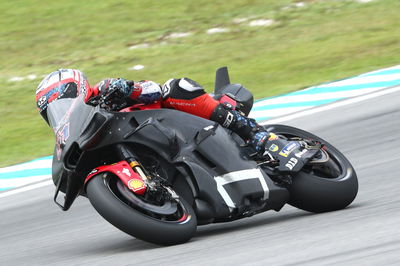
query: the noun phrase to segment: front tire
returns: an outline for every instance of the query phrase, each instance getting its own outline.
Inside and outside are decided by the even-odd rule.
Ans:
[[[109,172],[105,172],[95,176],[88,182],[86,189],[89,200],[98,213],[109,222],[119,229],[130,235],[142,240],[156,244],[163,245],[172,245],[186,242],[193,237],[196,231],[197,222],[195,214],[191,206],[181,197],[177,203],[177,212],[167,217],[161,217],[150,212],[145,212],[138,207],[138,208],[118,191],[117,183],[120,187],[122,183],[116,176]]]
[[[271,132],[289,138],[299,137],[303,139],[310,139],[318,141],[325,144],[325,151],[330,155],[330,160],[316,170],[305,171],[301,171],[292,178],[292,183],[289,187],[290,197],[289,204],[293,206],[307,211],[316,213],[332,211],[342,209],[349,205],[356,197],[358,190],[358,182],[356,173],[353,167],[347,158],[339,151],[329,143],[315,135],[300,129],[283,125],[270,125],[265,128]]]

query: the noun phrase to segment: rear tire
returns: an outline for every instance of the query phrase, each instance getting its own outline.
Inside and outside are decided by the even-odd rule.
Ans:
[[[195,214],[191,206],[180,196],[177,210],[176,219],[160,219],[157,215],[153,215],[141,211],[131,204],[127,204],[126,200],[110,184],[110,182],[121,182],[116,175],[106,172],[95,176],[88,182],[86,189],[89,200],[98,213],[109,222],[119,229],[130,235],[142,240],[156,244],[163,245],[172,245],[186,242],[193,237],[196,231],[197,222]]]
[[[292,183],[289,187],[290,197],[289,204],[293,206],[307,211],[316,213],[332,211],[342,209],[349,205],[356,197],[358,190],[358,182],[356,173],[353,167],[347,158],[343,154],[330,144],[324,140],[306,131],[293,127],[282,125],[269,125],[264,127],[269,131],[289,138],[294,137],[299,137],[305,139],[313,139],[325,144],[326,150],[331,159],[323,165],[326,169],[339,173],[335,176],[320,171],[312,172],[301,171],[293,177]]]

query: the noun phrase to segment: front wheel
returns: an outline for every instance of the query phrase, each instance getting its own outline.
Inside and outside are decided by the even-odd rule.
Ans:
[[[136,195],[123,184],[118,177],[109,172],[105,172],[93,177],[88,183],[86,189],[87,195],[91,203],[100,215],[120,230],[139,239],[156,244],[163,245],[171,245],[183,243],[192,238],[196,231],[197,222],[195,214],[192,208],[182,197],[165,199],[162,203],[153,201],[147,198]]]
[[[289,204],[295,207],[308,211],[317,213],[337,210],[342,209],[349,205],[356,197],[358,190],[358,182],[356,173],[350,162],[343,154],[330,144],[324,140],[306,131],[296,128],[284,125],[270,125],[264,127],[269,131],[289,139],[294,139],[298,138],[315,140],[325,145],[324,149],[329,156],[329,160],[323,163],[317,164],[307,164],[300,172],[293,176],[292,183],[288,188],[290,193],[290,197]]]

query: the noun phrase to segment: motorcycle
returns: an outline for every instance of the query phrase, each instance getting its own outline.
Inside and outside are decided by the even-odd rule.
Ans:
[[[56,139],[52,169],[52,176],[56,187],[54,202],[65,211],[69,209],[77,196],[87,197],[99,214],[116,227],[135,238],[161,245],[172,245],[186,242],[194,236],[197,226],[213,223],[228,222],[271,210],[279,211],[286,203],[303,210],[316,213],[339,210],[349,205],[356,197],[358,186],[356,172],[346,157],[328,142],[304,130],[284,125],[268,125],[264,127],[271,133],[270,141],[274,144],[269,146],[267,155],[259,156],[239,136],[215,122],[172,109],[161,109],[159,103],[148,105],[135,105],[118,112],[106,110],[102,105],[106,99],[102,97],[96,107],[85,103],[82,95],[75,98],[60,99],[49,104],[47,111],[49,122],[55,133]],[[247,115],[253,106],[253,95],[239,84],[230,84],[227,67],[217,69],[214,97]]]

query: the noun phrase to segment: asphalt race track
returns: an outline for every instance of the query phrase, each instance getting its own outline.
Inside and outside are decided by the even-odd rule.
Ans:
[[[351,206],[343,210],[324,214],[311,214],[286,205],[279,213],[273,211],[235,222],[199,227],[197,235],[187,244],[169,247],[161,247],[137,240],[115,229],[97,214],[86,199],[79,197],[69,212],[61,212],[52,201],[54,187],[48,186],[0,199],[0,265],[268,265],[325,265],[329,264],[344,265],[400,265],[400,123],[400,91],[390,94],[333,109],[285,122],[312,132],[329,141],[342,151],[352,162],[358,174],[360,187],[358,196]]]

